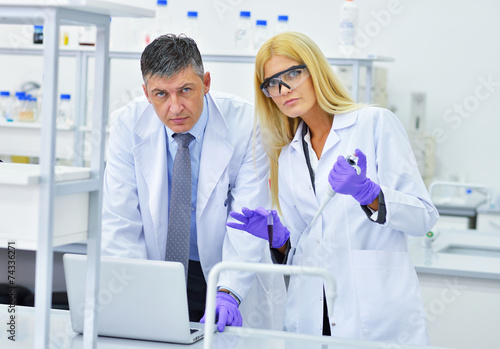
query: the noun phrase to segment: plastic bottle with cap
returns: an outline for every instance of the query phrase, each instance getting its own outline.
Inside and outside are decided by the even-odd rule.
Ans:
[[[18,120],[22,122],[35,122],[36,120],[36,108],[35,110],[36,103],[36,99],[30,95],[24,95],[19,95],[18,99],[20,103],[19,105],[19,109]]]
[[[64,126],[69,127],[73,126],[74,121],[73,120],[73,108],[71,102],[71,94],[61,94],[57,113],[57,126]]]
[[[26,94],[24,91],[19,91],[15,93],[15,96],[13,96],[12,107],[12,116],[13,120],[19,120],[19,114],[21,109],[21,105]]]
[[[187,18],[185,24],[185,34],[189,37],[193,39],[197,44],[199,49],[201,50],[200,46],[202,45],[202,40],[200,26],[199,22],[198,13],[197,11],[188,11],[187,14]]]
[[[0,118],[6,121],[11,122],[15,119],[13,119],[12,110],[12,99],[9,91],[0,91]]]
[[[287,15],[279,15],[275,30],[275,34],[278,34],[290,30],[289,27],[289,19]]]
[[[250,53],[253,47],[252,42],[252,34],[251,11],[241,11],[237,26],[235,33],[235,46],[238,53]]]
[[[267,21],[265,20],[256,20],[255,32],[254,39],[254,51],[258,51],[262,45],[269,37],[269,35],[267,25]]]
[[[149,38],[147,33],[146,36],[146,44],[148,44],[152,41],[159,36],[172,32],[171,28],[172,20],[171,18],[167,0],[157,0],[157,4],[155,14],[155,18],[151,22],[151,26],[149,36]]]
[[[356,44],[356,40],[358,28],[359,8],[356,3],[352,0],[345,0],[340,9],[339,20],[339,54],[345,57],[350,57],[357,53],[358,51]]]

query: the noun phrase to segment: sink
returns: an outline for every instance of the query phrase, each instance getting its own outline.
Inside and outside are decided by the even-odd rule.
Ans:
[[[500,248],[491,247],[487,246],[475,246],[455,244],[450,244],[436,251],[440,253],[445,253],[459,255],[464,255],[484,257],[500,258]]]

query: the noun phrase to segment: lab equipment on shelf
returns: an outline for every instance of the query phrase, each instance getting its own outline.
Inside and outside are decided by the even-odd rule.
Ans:
[[[4,120],[9,122],[13,121],[12,109],[13,105],[11,96],[9,91],[0,91],[0,118],[3,122]]]
[[[187,14],[187,18],[185,24],[185,33],[187,36],[192,38],[197,43],[198,47],[201,47],[202,41],[200,25],[198,17],[198,12],[196,11],[188,11]]]
[[[19,103],[19,112],[17,118],[18,121],[23,122],[33,122],[37,121],[38,108],[37,105],[37,98],[30,95],[21,95],[18,97]]]
[[[476,229],[477,223],[478,207],[484,204],[489,204],[491,200],[492,196],[490,188],[480,184],[440,181],[433,181],[429,187],[429,192],[431,199],[441,216],[467,217],[468,221],[468,229]]]
[[[357,52],[356,41],[356,37],[358,29],[359,13],[359,8],[356,3],[352,0],[346,0],[342,5],[340,9],[339,18],[339,26],[338,30],[339,36],[339,54],[345,57],[350,57]]]
[[[59,103],[58,107],[57,118],[57,126],[65,126],[72,127],[74,124],[73,111],[73,107],[71,101],[71,94],[61,94]]]
[[[287,15],[279,15],[275,30],[275,34],[279,34],[279,33],[288,31],[290,30],[289,25],[289,19]]]
[[[172,21],[168,7],[168,0],[157,0],[156,14],[154,19],[145,19],[143,20],[152,23],[149,27],[149,34],[148,31],[147,25],[146,28],[145,43],[146,45],[153,41],[157,37],[167,33],[172,32]]]
[[[96,28],[93,26],[84,26],[80,28],[79,33],[78,41],[80,46],[95,46],[96,34]]]
[[[269,38],[269,34],[267,26],[267,21],[265,20],[256,20],[255,32],[254,39],[254,51],[258,51],[264,42]]]
[[[253,34],[251,19],[251,11],[241,11],[239,19],[237,23],[237,27],[235,33],[235,46],[238,53],[251,53],[253,48],[252,41],[252,32]]]
[[[39,25],[35,25],[34,27],[33,42],[35,44],[43,44],[43,26]]]

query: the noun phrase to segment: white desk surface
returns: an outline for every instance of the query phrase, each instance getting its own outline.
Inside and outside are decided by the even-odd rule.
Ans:
[[[337,339],[329,337],[315,337],[309,336],[307,340],[296,338],[299,334],[270,331],[254,331],[243,328],[235,328],[227,327],[223,333],[217,333],[214,337],[213,348],[220,349],[273,349],[277,348],[316,349],[357,349],[394,348],[395,344]],[[0,347],[4,349],[14,348],[19,349],[25,349],[32,348],[33,344],[34,320],[34,308],[17,306],[15,314],[16,330],[15,342],[8,339],[7,324],[9,318],[8,305],[0,304]],[[83,336],[72,332],[69,312],[62,310],[51,310],[51,334],[50,338],[51,348],[63,348],[78,349],[83,348]],[[201,349],[203,345],[203,340],[191,345],[184,345],[156,342],[131,340],[106,337],[98,337],[97,348],[102,349],[115,349],[134,348]],[[417,347],[396,345],[400,349],[439,349],[436,347]]]
[[[442,230],[441,234],[433,243],[431,248],[424,247],[422,243],[422,238],[410,239],[409,245],[409,249],[415,268],[418,273],[456,276],[487,279],[500,280],[500,258],[494,257],[476,256],[445,253],[439,251],[450,244],[458,246],[468,246],[480,248],[500,250],[500,234],[492,232],[483,232],[472,229],[469,230]]]

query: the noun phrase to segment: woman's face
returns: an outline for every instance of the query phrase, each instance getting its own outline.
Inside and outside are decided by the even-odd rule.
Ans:
[[[281,94],[275,97],[271,97],[280,110],[289,117],[293,118],[298,117],[307,118],[308,114],[312,114],[317,108],[317,101],[311,78],[309,77],[293,90],[288,89],[286,86],[281,86]],[[269,77],[295,66],[303,64],[285,56],[273,55],[266,63],[264,66],[264,80]]]

